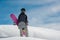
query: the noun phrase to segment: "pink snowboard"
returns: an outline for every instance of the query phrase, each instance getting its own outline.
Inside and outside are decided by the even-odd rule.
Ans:
[[[10,16],[14,22],[18,25],[18,20],[14,14],[11,14]]]

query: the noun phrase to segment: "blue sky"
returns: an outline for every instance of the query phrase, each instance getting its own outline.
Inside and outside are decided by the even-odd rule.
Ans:
[[[10,17],[10,14],[13,13],[16,15],[17,18],[20,12],[20,9],[24,7],[25,9],[26,7],[26,14],[28,15],[29,25],[34,26],[39,26],[49,24],[60,24],[60,0],[12,0],[14,1],[10,0],[9,1],[7,0],[0,0],[0,25],[3,24],[13,24],[13,22]]]

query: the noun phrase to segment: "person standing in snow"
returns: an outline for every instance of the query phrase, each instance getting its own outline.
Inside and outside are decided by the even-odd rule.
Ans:
[[[23,36],[22,31],[25,31],[26,35],[25,33],[25,36],[28,37],[28,31],[27,27],[28,23],[27,16],[25,13],[26,11],[24,7],[23,9],[22,7],[21,12],[18,17],[18,27],[20,30],[20,36]]]

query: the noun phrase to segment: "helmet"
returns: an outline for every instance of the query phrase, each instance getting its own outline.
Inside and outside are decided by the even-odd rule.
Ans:
[[[21,11],[26,11],[25,8],[22,8]]]

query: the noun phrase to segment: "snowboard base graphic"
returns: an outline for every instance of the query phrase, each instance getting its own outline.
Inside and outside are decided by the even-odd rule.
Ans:
[[[22,36],[25,37],[26,35],[26,31],[23,27],[22,29]]]

